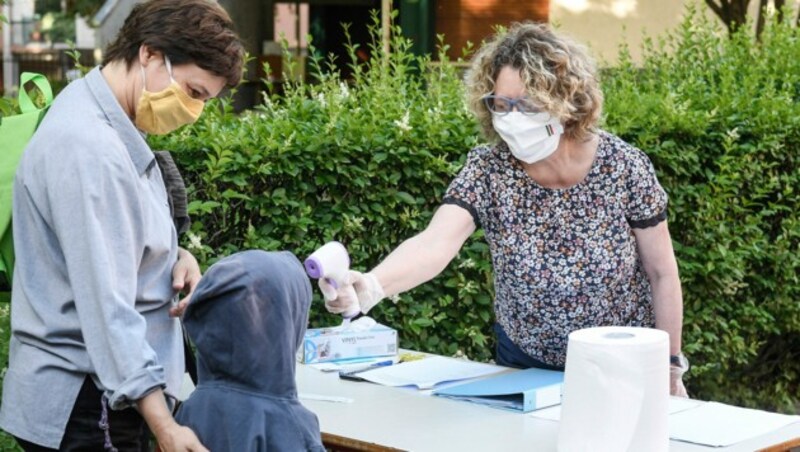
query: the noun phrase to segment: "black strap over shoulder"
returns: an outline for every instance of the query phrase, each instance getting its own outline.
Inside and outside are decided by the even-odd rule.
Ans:
[[[175,226],[176,230],[179,235],[188,231],[191,224],[190,218],[188,214],[188,207],[186,187],[183,179],[169,151],[154,151],[155,157],[165,183],[171,213]]]

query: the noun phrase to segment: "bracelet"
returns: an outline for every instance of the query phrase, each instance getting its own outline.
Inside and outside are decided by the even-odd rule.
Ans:
[[[674,355],[670,355],[670,365],[681,369],[685,371],[689,370],[689,363],[688,359],[684,356],[682,352],[677,353],[679,354]]]

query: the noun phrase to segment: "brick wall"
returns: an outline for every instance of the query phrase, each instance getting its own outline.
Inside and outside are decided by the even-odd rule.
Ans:
[[[536,21],[548,21],[549,15],[549,0],[438,0],[436,4],[435,33],[444,34],[446,41],[451,47],[449,53],[450,57],[456,57],[461,55],[461,50],[469,40],[477,47],[484,38],[490,35],[495,24],[508,25],[513,22],[529,20]]]

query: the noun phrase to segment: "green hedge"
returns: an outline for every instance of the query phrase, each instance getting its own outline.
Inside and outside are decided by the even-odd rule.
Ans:
[[[670,220],[680,268],[686,310],[684,347],[695,365],[690,378],[692,391],[703,397],[791,411],[798,410],[800,375],[800,195],[800,104],[800,32],[789,24],[770,23],[758,44],[745,31],[727,40],[721,28],[696,14],[691,14],[681,27],[658,45],[648,45],[645,64],[639,71],[627,60],[606,77],[607,127],[646,150],[653,160],[670,198]]]
[[[729,41],[723,29],[690,10],[684,24],[657,43],[648,42],[643,65],[634,65],[623,48],[619,65],[602,72],[606,104],[604,127],[643,149],[652,159],[670,198],[670,223],[680,268],[685,304],[684,349],[694,365],[686,380],[691,393],[697,397],[791,412],[797,410],[800,376],[800,246],[798,146],[800,142],[800,32],[787,24],[769,24],[759,44],[743,33]],[[225,102],[210,107],[199,124],[171,137],[152,140],[155,147],[174,150],[190,182],[195,239],[186,243],[198,251],[204,265],[241,248],[290,249],[304,257],[330,238],[343,241],[352,253],[355,269],[371,268],[397,244],[425,227],[448,184],[478,139],[476,126],[465,108],[459,75],[451,61],[432,66],[427,59],[410,56],[408,42],[398,38],[388,61],[374,45],[372,63],[357,64],[354,78],[345,85],[325,61],[315,61],[316,84],[287,84],[284,97],[269,99],[256,111],[235,117]],[[402,346],[446,354],[463,353],[478,360],[492,357],[491,269],[487,246],[478,231],[445,272],[432,282],[403,295],[399,304],[383,303],[371,313],[380,321],[400,329]],[[312,325],[333,324],[337,319],[325,313],[318,293],[312,311]]]

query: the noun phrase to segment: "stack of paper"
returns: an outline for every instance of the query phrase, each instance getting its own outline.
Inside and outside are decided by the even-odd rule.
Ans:
[[[707,402],[682,398],[671,397],[669,403],[669,431],[671,440],[679,441],[714,447],[725,447],[772,432],[792,423],[800,422],[800,417],[744,408],[713,402]],[[534,417],[556,421],[560,420],[561,406],[555,406],[532,413]]]
[[[744,408],[713,402],[707,402],[697,407],[670,415],[670,439],[716,447],[723,447],[768,433],[790,424],[800,421],[800,416],[791,416]]]
[[[706,402],[680,397],[670,397],[668,408],[668,412],[670,415],[697,407]],[[557,405],[544,409],[539,410],[531,414],[532,417],[555,421],[560,421],[561,411],[561,406]]]
[[[414,386],[420,389],[430,389],[439,384],[449,382],[485,376],[502,371],[504,369],[493,365],[463,360],[434,356],[424,359],[383,367],[357,374],[362,379],[387,386]]]
[[[563,372],[532,368],[504,374],[435,391],[434,395],[481,404],[497,408],[526,412],[559,404],[561,400],[561,393],[564,376]]]

